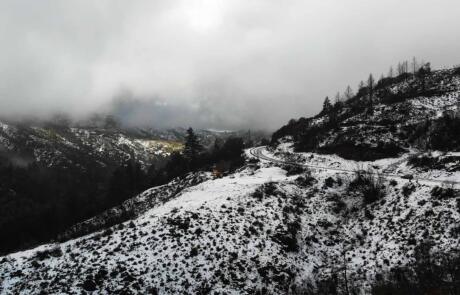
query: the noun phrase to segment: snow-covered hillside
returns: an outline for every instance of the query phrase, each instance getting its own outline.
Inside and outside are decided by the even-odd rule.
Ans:
[[[35,126],[20,124],[0,123],[0,152],[11,154],[30,162],[34,160],[47,166],[67,167],[72,166],[85,166],[86,162],[98,163],[103,167],[109,165],[115,165],[132,158],[136,159],[141,165],[147,165],[157,158],[166,157],[173,152],[182,150],[182,145],[179,141],[164,140],[152,135],[126,131],[121,129],[114,129],[55,126]]]
[[[404,180],[396,183],[385,181],[386,191],[385,197],[371,204],[364,204],[360,196],[349,190],[350,175],[330,170],[303,171],[266,162],[257,163],[248,164],[233,174],[222,178],[205,180],[182,191],[171,199],[155,202],[149,201],[150,208],[132,220],[78,239],[55,245],[46,245],[0,258],[0,294],[37,294],[41,292],[81,294],[92,291],[96,294],[207,294],[253,294],[258,291],[268,294],[284,294],[300,288],[313,288],[315,282],[346,266],[348,280],[361,290],[369,292],[369,284],[375,279],[375,275],[412,262],[416,245],[430,237],[435,243],[434,251],[448,252],[459,247],[460,208],[456,198],[432,197],[432,186]],[[158,195],[147,192],[137,199],[145,201]]]
[[[423,150],[444,148],[448,151],[460,151],[458,137],[458,126],[449,121],[460,119],[460,68],[434,71],[423,78],[411,75],[392,78],[386,78],[377,83],[370,98],[369,90],[366,86],[359,90],[358,94],[345,101],[340,101],[314,117],[292,120],[273,134],[273,144],[289,135],[294,141],[298,150],[305,151],[313,151],[330,154],[337,154],[349,159],[358,160],[372,160],[396,156],[414,149]],[[444,137],[440,136],[447,128],[451,132]]]
[[[97,164],[102,167],[117,165],[130,159],[134,159],[145,169],[156,160],[166,158],[174,152],[181,151],[187,132],[184,128],[165,129],[143,128],[136,128],[82,126],[73,126],[52,124],[41,122],[35,123],[13,123],[0,120],[0,156],[5,153],[9,159],[13,159],[20,165],[25,165],[34,161],[49,167],[85,167],[88,163]],[[245,130],[241,131],[195,130],[201,142],[205,147],[214,145],[216,140],[224,140],[232,136],[242,137],[246,140],[259,141],[268,135],[263,132],[257,132],[249,133]]]

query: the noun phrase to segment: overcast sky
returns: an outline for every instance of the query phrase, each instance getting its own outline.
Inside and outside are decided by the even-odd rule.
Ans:
[[[371,72],[378,76],[400,60],[416,57],[432,62],[435,68],[449,67],[460,63],[459,13],[460,0],[391,0],[381,1],[359,0],[305,0],[301,1],[255,0],[186,0],[182,1],[166,0],[130,1],[102,0],[74,1],[54,0],[0,0],[0,116],[48,115],[61,110],[80,117],[91,112],[108,109],[115,98],[115,106],[123,105],[122,115],[126,115],[132,123],[148,123],[163,127],[178,125],[217,128],[277,128],[290,118],[315,114],[319,110],[325,95],[333,96],[350,84],[353,88]],[[127,107],[126,100],[132,102],[132,107]]]

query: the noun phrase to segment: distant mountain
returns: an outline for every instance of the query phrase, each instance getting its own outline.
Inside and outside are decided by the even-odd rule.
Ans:
[[[98,164],[102,167],[115,166],[128,160],[132,159],[140,163],[145,169],[153,162],[166,158],[176,151],[181,151],[186,134],[186,128],[162,129],[107,126],[81,125],[70,126],[57,123],[53,124],[44,122],[26,123],[12,123],[5,121],[0,121],[0,159],[2,154],[18,164],[26,164],[35,161],[49,167],[53,166],[68,167],[84,167],[88,164]],[[211,130],[195,130],[203,146],[211,147],[216,139],[221,140],[233,136],[242,136],[246,138],[251,135],[248,131],[223,131]],[[252,140],[259,141],[268,134],[253,131]]]
[[[140,130],[127,130],[115,128],[71,127],[56,125],[31,125],[6,123],[2,122],[0,126],[0,152],[10,157],[14,154],[17,159],[23,158],[25,162],[35,161],[49,167],[53,166],[68,167],[80,167],[84,168],[87,163],[98,163],[101,167],[118,165],[129,159],[133,159],[145,166],[157,158],[165,158],[175,151],[180,151],[182,147],[181,139],[166,132],[162,133],[153,133]]]

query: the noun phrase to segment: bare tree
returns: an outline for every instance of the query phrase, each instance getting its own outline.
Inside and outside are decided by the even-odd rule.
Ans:
[[[402,63],[400,61],[397,66],[397,73],[399,77],[401,75],[404,74],[404,68]]]
[[[417,61],[415,57],[413,57],[411,65],[412,67],[413,74],[415,75],[418,69],[418,65]]]
[[[341,99],[340,92],[337,92],[335,97],[335,101],[334,102],[336,105],[340,103]]]
[[[393,68],[391,65],[388,73],[388,77],[390,78],[393,78],[394,73]]]
[[[403,73],[408,73],[409,69],[409,63],[407,60],[403,62]]]
[[[397,66],[397,70],[398,76],[405,74],[407,74],[408,73],[409,65],[408,61],[402,61],[404,62],[399,62]]]
[[[373,96],[374,92],[375,80],[372,74],[373,73],[371,73],[368,78],[367,83],[369,99],[369,107],[372,111],[373,105]]]

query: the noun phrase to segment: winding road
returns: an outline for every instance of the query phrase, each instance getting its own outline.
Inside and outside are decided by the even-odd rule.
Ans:
[[[304,164],[290,161],[286,161],[274,158],[266,155],[262,152],[266,151],[266,146],[260,146],[253,148],[249,149],[249,153],[254,157],[263,160],[277,164],[298,166],[313,169],[325,170],[352,174],[356,173],[356,170],[347,169],[321,166],[316,165]],[[413,180],[424,184],[433,185],[450,185],[455,187],[460,185],[460,180],[456,181],[449,181],[436,179],[426,178],[421,178],[414,176]],[[368,173],[373,175],[382,177],[386,179],[398,179],[404,181],[410,181],[407,177],[397,174],[381,172],[370,172],[366,171],[363,173]]]

